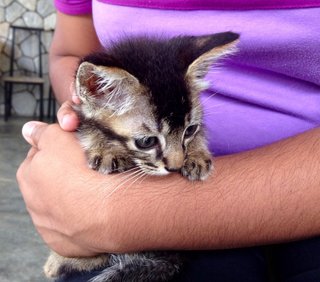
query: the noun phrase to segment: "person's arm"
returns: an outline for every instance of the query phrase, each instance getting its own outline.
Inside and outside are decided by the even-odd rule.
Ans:
[[[74,112],[71,109],[70,104],[72,100],[73,90],[73,84],[77,67],[79,63],[80,58],[94,51],[99,50],[101,46],[95,31],[91,15],[81,15],[73,16],[57,12],[57,21],[49,55],[49,71],[51,83],[54,90],[55,96],[59,104],[66,102],[59,111],[58,118],[61,125],[67,129],[74,130],[76,127],[77,119]],[[63,125],[62,118],[68,115],[68,120],[65,121],[65,126]]]
[[[205,182],[190,182],[175,173],[164,177],[148,177],[142,180],[134,180],[126,181],[124,175],[101,175],[87,168],[84,155],[74,135],[63,131],[57,126],[37,125],[33,128],[24,127],[24,135],[33,146],[27,158],[20,167],[17,175],[20,187],[28,209],[39,232],[49,246],[59,253],[66,256],[84,256],[102,252],[125,252],[152,249],[214,249],[247,246],[300,239],[320,234],[320,172],[320,129],[316,129],[263,148],[215,159],[215,173]]]
[[[76,69],[79,63],[79,59],[91,52],[98,50],[101,46],[98,39],[93,25],[92,16],[90,15],[81,15],[73,16],[57,12],[57,19],[56,26],[49,54],[50,71],[49,69],[51,82],[57,99],[60,104],[72,98],[71,96],[70,87],[74,80]]]

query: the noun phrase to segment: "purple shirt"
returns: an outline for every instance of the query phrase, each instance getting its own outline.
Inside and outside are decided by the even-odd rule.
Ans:
[[[110,42],[126,35],[153,34],[164,34],[170,36],[185,34],[206,34],[230,30],[241,33],[238,54],[231,57],[218,67],[214,67],[207,77],[211,84],[210,89],[203,94],[204,116],[211,151],[218,155],[234,153],[265,145],[305,131],[320,125],[320,25],[319,20],[320,8],[247,10],[202,10],[192,9],[182,10],[130,7],[107,4],[97,0],[93,0],[92,10],[96,31],[102,44],[107,47]],[[282,1],[288,3],[314,3],[318,1]],[[179,3],[183,1],[158,1],[158,3]],[[249,1],[222,1],[229,5],[236,2],[247,2]],[[210,1],[210,5],[221,1]],[[151,1],[130,1],[136,3]],[[189,3],[195,3],[199,1],[184,1]],[[264,1],[251,1],[260,4]],[[277,1],[265,1],[273,3]]]
[[[233,10],[238,9],[242,10],[249,9],[274,9],[319,7],[320,5],[320,0],[250,0],[252,1],[244,0],[206,0],[202,1],[196,0],[97,0],[101,2],[114,5],[162,9],[193,10],[229,9]],[[91,4],[92,0],[54,0],[57,8],[62,12],[69,14],[85,14],[91,12]]]

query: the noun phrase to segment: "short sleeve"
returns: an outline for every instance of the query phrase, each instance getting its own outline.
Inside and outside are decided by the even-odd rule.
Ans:
[[[57,10],[62,13],[71,15],[90,14],[91,14],[92,10],[92,0],[54,0],[54,3]]]

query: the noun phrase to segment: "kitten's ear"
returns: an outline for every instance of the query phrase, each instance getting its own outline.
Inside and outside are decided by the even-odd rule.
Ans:
[[[186,79],[191,84],[189,85],[199,91],[204,90],[209,86],[204,79],[210,68],[218,59],[230,54],[236,52],[236,45],[238,41],[239,34],[231,32],[226,32],[209,35],[201,36],[195,37],[197,36],[192,37],[192,43],[193,49],[189,59],[191,62],[188,67],[186,75]]]
[[[79,67],[76,76],[76,90],[79,97],[82,102],[88,104],[93,107],[97,106],[110,110],[119,115],[128,111],[132,106],[136,97],[132,94],[137,93],[140,85],[138,80],[128,72],[119,68],[113,67],[98,66],[88,62],[82,62]]]

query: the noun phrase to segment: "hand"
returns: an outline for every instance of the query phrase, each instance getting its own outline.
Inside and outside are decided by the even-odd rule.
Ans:
[[[141,180],[141,175],[137,171],[129,172],[129,175],[121,174],[110,176],[101,174],[89,169],[84,153],[74,133],[64,131],[57,124],[49,125],[39,122],[29,122],[23,126],[23,136],[32,147],[27,156],[18,169],[17,178],[27,209],[39,234],[52,250],[63,256],[69,257],[92,256],[100,253],[113,252],[125,252],[149,249],[150,245],[144,245],[147,240],[141,239],[150,236],[149,230],[155,217],[158,217],[158,197],[167,195],[163,191],[170,192],[174,174],[166,176],[167,183],[161,178],[154,178],[155,186],[153,190],[150,182],[145,178],[145,190],[137,180]],[[182,190],[181,192],[173,191],[173,197],[169,196],[169,206],[174,202],[178,203]],[[145,212],[145,208],[154,210],[151,214]],[[181,181],[186,182],[181,176],[176,175]],[[147,215],[147,221],[143,220],[143,215]],[[158,241],[158,235],[154,235],[155,241]],[[136,228],[138,222],[141,227]],[[164,235],[168,233],[166,227]],[[175,215],[177,210],[172,209]],[[145,201],[144,195],[148,197]],[[169,218],[173,218],[170,213]]]
[[[26,158],[20,166],[17,175],[18,182],[27,208],[38,231],[46,243],[54,250],[60,254],[65,255],[90,256],[99,252],[82,241],[81,236],[87,234],[85,228],[90,227],[90,219],[87,207],[92,206],[98,208],[99,203],[90,202],[97,193],[92,193],[92,189],[88,189],[85,184],[90,181],[91,188],[95,185],[96,173],[88,168],[85,156],[76,138],[75,134],[63,131],[58,125],[48,125],[44,123],[36,122],[29,122],[23,128],[23,133],[24,137],[32,146]],[[85,201],[87,206],[82,206]]]

